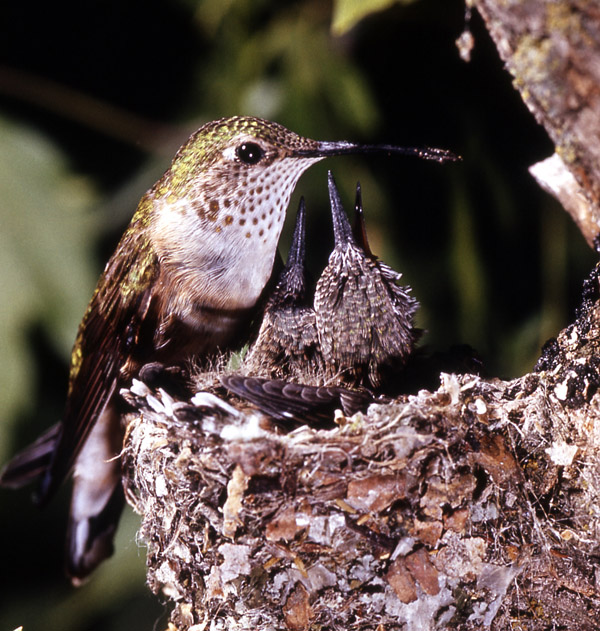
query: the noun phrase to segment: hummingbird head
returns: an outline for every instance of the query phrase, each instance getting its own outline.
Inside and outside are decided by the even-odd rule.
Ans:
[[[203,277],[204,286],[214,288],[215,295],[231,295],[230,287],[234,286],[241,306],[253,305],[270,275],[290,196],[299,178],[308,167],[328,156],[374,152],[401,152],[441,161],[450,159],[451,154],[437,150],[402,149],[386,145],[363,145],[346,142],[321,142],[302,137],[276,123],[252,117],[234,117],[207,123],[196,131],[176,155],[170,168],[150,192],[154,207],[153,232],[159,256],[162,260]]]
[[[167,261],[204,276],[204,283],[223,299],[233,294],[230,288],[234,287],[239,307],[254,304],[270,275],[289,200],[298,179],[307,168],[324,157],[318,154],[318,143],[300,136],[275,123],[249,117],[235,117],[209,123],[200,128],[177,153],[170,168],[151,192],[156,210],[153,230],[159,253]]]

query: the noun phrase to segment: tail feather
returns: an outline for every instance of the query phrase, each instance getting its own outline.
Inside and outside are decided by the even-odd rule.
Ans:
[[[91,572],[104,560],[112,555],[114,550],[113,540],[125,502],[123,489],[119,479],[118,479],[104,506],[97,514],[78,518],[71,514],[68,527],[67,540],[66,570],[73,584],[77,586],[82,584]]]
[[[118,455],[123,443],[123,434],[120,428],[120,417],[118,411],[109,405],[98,418],[77,458],[73,472],[73,483],[67,537],[67,571],[73,583],[78,586],[101,562],[113,553],[113,539],[124,504],[124,496],[121,480],[121,463]]]
[[[61,428],[61,423],[56,423],[33,443],[13,457],[0,473],[0,486],[8,488],[20,488],[38,479],[46,473],[51,462],[53,454],[60,436]]]
[[[113,539],[125,501],[121,482],[119,452],[122,446],[123,438],[118,412],[109,405],[99,417],[75,462],[67,538],[66,570],[75,586],[81,584],[94,568],[113,553]],[[44,484],[53,474],[52,469],[57,453],[56,449],[64,426],[59,423],[49,429],[33,443],[15,456],[4,468],[0,474],[0,487],[19,488],[35,481],[40,482],[36,499],[37,506],[43,506],[50,497],[44,491]]]

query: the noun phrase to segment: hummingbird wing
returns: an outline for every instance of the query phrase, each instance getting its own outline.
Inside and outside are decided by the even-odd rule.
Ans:
[[[294,383],[279,379],[270,379],[231,374],[218,377],[222,384],[229,390],[241,398],[251,402],[264,413],[279,421],[323,425],[332,422],[335,410],[341,408],[347,416],[367,408],[374,398],[367,393],[334,386],[313,386]]]
[[[38,499],[40,503],[46,502],[71,469],[92,428],[114,394],[120,379],[129,375],[135,365],[134,354],[142,326],[147,318],[152,298],[152,287],[160,270],[156,256],[142,233],[135,230],[135,218],[104,270],[80,327],[72,353],[68,395],[64,417],[51,462],[42,479]]]
[[[18,488],[39,478],[49,467],[61,430],[60,423],[56,423],[45,432],[33,443],[24,450],[16,454],[1,472],[0,477],[0,485],[6,488]]]

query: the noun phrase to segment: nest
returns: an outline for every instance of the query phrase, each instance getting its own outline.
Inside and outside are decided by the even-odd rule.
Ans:
[[[600,440],[597,352],[599,313],[595,299],[586,301],[577,321],[548,346],[536,372],[513,381],[487,380],[471,375],[442,374],[439,390],[404,397],[347,418],[338,414],[331,430],[300,427],[286,431],[254,411],[205,393],[183,402],[137,381],[124,395],[139,412],[129,424],[123,459],[127,500],[142,517],[140,537],[147,547],[149,588],[173,601],[170,629],[314,630],[511,629],[595,629],[600,606],[596,576],[598,565],[600,467],[596,456]]]

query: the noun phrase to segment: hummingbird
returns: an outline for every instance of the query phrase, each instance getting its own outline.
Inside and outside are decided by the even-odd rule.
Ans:
[[[371,254],[366,235],[360,183],[356,191],[354,232],[348,221],[331,171],[328,172],[328,182],[334,233],[334,248],[315,288],[314,308],[320,347],[328,373],[356,385],[377,387],[381,384],[384,370],[388,367],[402,365],[411,353],[418,334],[413,322],[418,303],[410,294],[410,287],[399,284],[401,275]]]
[[[266,303],[257,339],[251,346],[244,360],[243,371],[249,375],[291,379],[302,382],[307,381],[315,383],[315,376],[323,369],[323,364],[318,341],[315,314],[312,304],[312,295],[308,294],[308,275],[305,264],[306,253],[305,202],[301,197],[296,218],[296,222],[286,264],[279,277],[276,285]]]
[[[80,325],[72,351],[66,404],[62,420],[7,464],[0,476],[0,486],[17,487],[38,480],[37,503],[43,505],[50,500],[64,480],[72,474],[73,482],[67,530],[66,571],[75,585],[81,583],[113,550],[113,538],[124,503],[119,456],[124,440],[123,400],[118,393],[147,362],[185,366],[190,359],[201,360],[218,351],[234,346],[244,334],[271,274],[290,195],[302,173],[313,164],[329,156],[378,152],[414,155],[440,162],[458,159],[452,153],[441,150],[319,141],[304,138],[276,123],[252,117],[237,116],[207,123],[198,129],[178,151],[166,172],[142,197],[130,223],[104,269]]]

